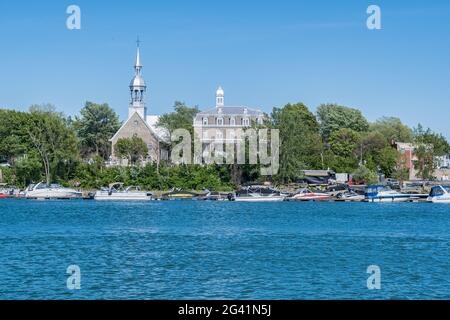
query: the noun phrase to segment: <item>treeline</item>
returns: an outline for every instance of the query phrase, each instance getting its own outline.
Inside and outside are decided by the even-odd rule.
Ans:
[[[105,162],[111,155],[110,139],[117,131],[121,124],[117,115],[107,104],[96,104],[87,102],[79,115],[73,118],[65,116],[50,105],[31,106],[29,112],[22,112],[0,109],[0,162],[8,163],[11,167],[2,167],[3,179],[8,183],[23,187],[33,182],[44,181],[91,188],[98,188],[117,181],[130,185],[139,185],[148,189],[166,190],[173,187],[199,190],[203,188],[229,190],[235,185],[247,182],[270,180],[280,184],[295,182],[302,178],[302,169],[329,169],[339,172],[351,173],[357,181],[372,182],[381,174],[398,179],[405,179],[409,176],[405,164],[401,164],[399,152],[393,147],[393,142],[413,143],[418,160],[414,163],[422,179],[432,179],[437,166],[436,157],[450,152],[449,144],[443,136],[419,125],[413,130],[396,118],[382,118],[371,124],[359,110],[331,104],[321,105],[314,114],[303,104],[289,104],[281,108],[274,108],[272,113],[267,116],[266,126],[280,130],[280,169],[278,175],[271,177],[261,177],[259,167],[254,165],[200,166],[172,166],[168,163],[152,164],[140,168],[138,160],[146,154],[146,146],[138,139],[121,140],[116,155],[129,158],[133,166],[107,168]],[[193,116],[200,111],[177,101],[173,112],[163,115],[158,123],[170,131],[181,128],[193,131],[192,124]]]

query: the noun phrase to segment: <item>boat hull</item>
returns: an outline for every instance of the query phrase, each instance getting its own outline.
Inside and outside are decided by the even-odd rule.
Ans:
[[[28,192],[25,194],[25,198],[30,199],[81,199],[82,197],[82,193],[80,192],[72,191],[68,191],[64,192],[39,190],[40,191],[34,191]]]
[[[285,197],[279,196],[269,197],[271,196],[265,197],[263,196],[259,197],[253,197],[249,196],[251,197],[236,197],[234,200],[234,201],[239,202],[281,202],[285,200]]]
[[[406,197],[397,196],[399,197],[393,196],[390,197],[388,196],[384,197],[381,197],[367,198],[366,201],[375,203],[380,202],[386,203],[387,202],[407,202],[411,200],[412,199],[410,196]]]
[[[450,198],[448,197],[430,197],[426,200],[429,202],[434,203],[441,203],[450,204]]]
[[[138,194],[126,193],[122,194],[118,193],[108,194],[107,192],[106,194],[100,193],[96,193],[94,196],[94,200],[101,201],[149,201],[153,198],[152,197],[144,193],[136,193]]]

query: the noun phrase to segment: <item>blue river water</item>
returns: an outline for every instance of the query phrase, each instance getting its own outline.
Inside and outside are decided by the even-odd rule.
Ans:
[[[136,203],[103,203],[92,201],[46,201],[0,200],[0,299],[314,299],[450,299],[450,205],[404,203],[394,204],[346,203],[249,203],[182,201]],[[367,267],[375,264],[381,268],[381,290],[367,289]],[[81,270],[81,290],[67,289],[67,267],[76,264]]]

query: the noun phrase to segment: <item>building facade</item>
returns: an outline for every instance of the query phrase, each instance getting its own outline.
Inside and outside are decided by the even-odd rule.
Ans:
[[[116,134],[110,140],[112,147],[111,163],[119,165],[128,165],[127,160],[117,157],[115,147],[119,139],[126,138],[132,138],[134,135],[140,138],[146,143],[148,150],[147,158],[141,160],[143,163],[150,162],[168,161],[169,157],[169,134],[163,129],[156,126],[159,116],[147,114],[147,108],[145,102],[145,98],[147,87],[144,79],[142,75],[142,67],[139,44],[138,42],[135,66],[134,65],[135,74],[129,86],[131,97],[130,104],[128,108],[128,118],[123,124]]]
[[[194,129],[197,135],[204,147],[208,147],[215,143],[237,143],[242,141],[243,137],[243,131],[255,125],[264,125],[265,114],[262,111],[244,106],[226,106],[224,91],[220,86],[216,92],[216,103],[214,108],[199,113],[194,117],[193,122]]]

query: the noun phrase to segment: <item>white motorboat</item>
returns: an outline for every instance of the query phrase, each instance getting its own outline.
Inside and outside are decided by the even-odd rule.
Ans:
[[[131,186],[126,188],[123,187],[123,183],[114,183],[110,184],[108,188],[104,188],[96,192],[94,196],[94,200],[105,201],[150,201],[152,198],[152,194],[140,190],[140,188]]]
[[[347,201],[363,201],[365,198],[365,196],[361,194],[359,194],[352,190],[350,190],[345,192],[337,194],[336,197],[338,200]]]
[[[326,193],[320,192],[315,192],[307,188],[302,188],[304,189],[301,189],[295,194],[290,198],[290,200],[303,201],[322,201],[329,200],[331,199],[331,195]]]
[[[261,186],[250,186],[240,190],[236,192],[235,196],[231,198],[232,201],[241,202],[280,202],[285,200],[286,196],[279,191],[271,187]]]
[[[37,184],[33,184],[28,187],[23,194],[25,198],[30,199],[78,199],[82,198],[82,193],[74,189],[68,188],[63,187],[57,184],[53,184],[49,185],[43,182]]]
[[[415,195],[402,193],[391,189],[390,187],[382,185],[373,185],[367,187],[365,194],[365,200],[369,202],[405,202],[410,200],[415,197]]]
[[[430,202],[437,203],[450,203],[450,186],[435,186],[437,187],[433,187],[427,200]]]

